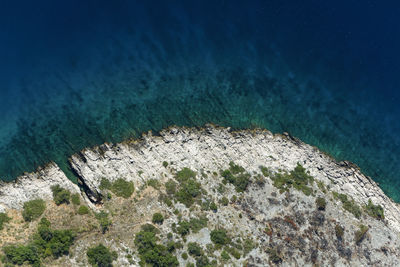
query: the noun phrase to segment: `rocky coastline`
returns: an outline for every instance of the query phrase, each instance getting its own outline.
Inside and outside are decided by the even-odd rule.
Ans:
[[[388,198],[374,181],[363,174],[356,165],[346,161],[338,162],[328,155],[288,134],[273,134],[267,130],[258,129],[233,131],[229,128],[207,125],[202,128],[170,127],[155,135],[150,132],[143,135],[140,139],[127,141],[117,144],[105,144],[81,151],[70,158],[70,167],[79,179],[80,187],[70,181],[54,162],[40,168],[36,172],[23,175],[13,182],[0,184],[0,212],[6,212],[10,210],[21,210],[25,201],[39,198],[50,201],[53,197],[51,187],[58,184],[74,193],[79,193],[90,208],[95,211],[101,210],[105,200],[105,196],[101,187],[103,177],[112,182],[122,178],[127,181],[133,182],[136,188],[141,188],[154,179],[163,181],[169,178],[162,163],[167,161],[172,173],[187,167],[199,173],[219,173],[232,162],[241,166],[250,174],[260,173],[260,166],[264,166],[273,172],[284,170],[292,170],[300,163],[317,182],[324,185],[335,194],[347,195],[362,207],[371,202],[382,207],[384,211],[384,220],[364,219],[367,223],[371,220],[370,235],[383,230],[393,235],[385,246],[390,250],[393,245],[400,243],[400,205]],[[368,262],[368,257],[336,262],[339,265],[358,263],[362,266],[374,260],[377,266],[398,264],[399,260],[395,260],[400,252],[393,247],[392,256],[385,257],[385,253]],[[268,221],[270,215],[255,204],[245,208],[243,202],[241,208],[254,220],[260,222]],[[346,211],[340,208],[340,201],[330,198],[337,207],[330,217],[341,216],[346,217],[342,223],[351,224],[356,228],[358,219],[350,219]],[[274,192],[274,183],[268,180],[264,189],[256,194],[267,192],[258,199],[256,195],[251,200],[268,202],[269,193]],[[309,201],[308,197],[290,190],[290,194],[305,202]],[[277,201],[284,203],[284,193]],[[287,208],[284,204],[280,204],[282,209]],[[257,261],[253,259],[253,264],[257,265]],[[278,206],[272,209],[279,210]],[[270,201],[268,206],[273,206]],[[122,260],[119,265],[124,265]],[[259,261],[263,259],[261,255]]]

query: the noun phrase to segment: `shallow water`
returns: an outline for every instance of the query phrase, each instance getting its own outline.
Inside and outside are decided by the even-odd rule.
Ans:
[[[208,122],[237,128],[262,127],[275,132],[286,131],[308,143],[315,145],[339,159],[345,159],[355,162],[382,187],[384,191],[396,201],[400,201],[400,174],[399,99],[400,25],[397,18],[400,11],[399,3],[380,2],[336,1],[331,4],[321,2],[275,1],[202,1],[190,4],[186,1],[175,1],[173,5],[162,1],[119,1],[69,1],[58,5],[50,1],[19,1],[14,4],[3,4],[0,15],[0,177],[4,180],[11,180],[24,171],[30,171],[52,159],[68,172],[67,157],[83,148],[109,141],[117,142],[130,137],[138,137],[143,131],[152,130],[157,131],[172,124],[192,126],[201,126]]]

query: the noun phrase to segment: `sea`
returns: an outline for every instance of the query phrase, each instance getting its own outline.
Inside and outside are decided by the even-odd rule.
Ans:
[[[53,161],[74,181],[68,165],[68,157],[84,148],[108,142],[118,142],[130,138],[137,138],[149,130],[156,132],[171,125],[186,126],[200,126],[211,123],[236,129],[265,128],[275,133],[287,132],[341,160],[348,160],[357,164],[365,174],[370,176],[395,201],[400,202],[400,1],[350,0],[323,1],[317,0],[294,1],[174,0],[169,1],[103,0],[34,1],[16,0],[0,2],[0,180],[11,181],[23,173],[34,171],[37,167]]]

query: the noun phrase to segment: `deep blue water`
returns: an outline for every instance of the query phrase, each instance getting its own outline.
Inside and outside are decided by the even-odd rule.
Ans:
[[[0,9],[0,178],[10,180],[51,160],[55,161],[68,173],[67,157],[83,148],[108,141],[117,142],[149,130],[157,131],[171,124],[193,126],[201,126],[208,122],[237,128],[262,127],[275,132],[287,131],[308,143],[315,145],[339,159],[345,159],[357,163],[363,171],[380,184],[384,191],[396,201],[400,201],[400,108],[398,104],[400,97],[400,4],[396,1],[216,1],[90,1],[27,1],[2,1]]]

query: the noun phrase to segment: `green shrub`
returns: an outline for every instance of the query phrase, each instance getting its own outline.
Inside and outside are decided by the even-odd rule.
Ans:
[[[264,166],[260,166],[260,169],[262,173],[265,177],[270,177],[274,174],[273,173],[269,168]]]
[[[318,210],[325,210],[326,206],[326,200],[324,198],[320,197],[319,196],[316,200],[316,205]]]
[[[174,181],[170,179],[171,180],[169,180],[165,183],[166,191],[168,195],[174,195],[176,193],[176,189],[177,185]]]
[[[355,232],[355,240],[356,244],[360,244],[364,239],[366,234],[369,229],[367,226],[361,224],[359,227],[360,228],[359,230]]]
[[[118,255],[114,252],[110,252],[110,250],[102,244],[99,244],[98,246],[92,247],[88,249],[86,255],[87,253],[88,260],[91,265],[95,267],[111,267],[112,265],[112,261],[116,259]]]
[[[51,189],[53,194],[53,198],[54,202],[58,205],[65,203],[65,204],[69,204],[70,200],[70,191],[64,188],[62,188],[58,185],[53,185],[55,186],[51,186]]]
[[[189,244],[188,242],[188,253],[191,255],[196,257],[197,256],[201,256],[203,254],[203,250],[198,244],[194,242],[190,242]]]
[[[225,250],[223,250],[221,254],[221,257],[222,261],[227,261],[231,258],[230,257],[229,253]]]
[[[181,255],[182,259],[187,260],[188,258],[188,254],[185,252],[184,251]]]
[[[164,220],[164,218],[162,214],[160,213],[155,213],[154,215],[153,213],[152,221],[153,223],[158,224],[162,224]]]
[[[38,251],[42,257],[46,257],[51,255],[56,258],[60,257],[64,255],[68,255],[70,246],[72,245],[76,237],[75,233],[70,230],[54,230],[50,228],[50,222],[46,218],[42,218],[39,224],[37,234],[33,238],[33,242]]]
[[[134,190],[134,186],[133,182],[129,182],[121,178],[118,179],[112,183],[111,187],[111,191],[116,195],[119,197],[128,198],[133,194]]]
[[[201,195],[201,184],[192,179],[189,179],[182,182],[181,182],[179,191],[176,193],[176,197],[178,201],[186,205],[186,207],[190,207],[194,202],[194,198],[195,198]]]
[[[196,267],[206,267],[211,266],[209,260],[207,256],[203,254],[203,255],[200,256],[196,258]]]
[[[176,173],[176,179],[180,182],[184,182],[192,178],[194,179],[196,176],[196,172],[186,167]]]
[[[101,179],[99,187],[100,190],[106,190],[106,189],[110,190],[112,185],[110,181],[107,179],[103,177],[102,179],[101,177]]]
[[[209,206],[210,210],[215,211],[213,212],[217,212],[218,208],[218,207],[215,202],[211,202]]]
[[[240,259],[241,256],[240,252],[235,248],[233,247],[229,247],[225,249],[235,258],[238,259]]]
[[[80,215],[84,215],[89,213],[89,208],[86,206],[83,205],[79,207],[78,210],[78,214]]]
[[[154,226],[150,225],[142,226],[142,230],[136,234],[135,239],[135,244],[138,250],[141,261],[140,263],[142,266],[145,265],[165,267],[170,266],[178,266],[179,264],[177,258],[169,251],[167,247],[158,243],[157,230]]]
[[[353,214],[356,218],[360,218],[362,213],[362,211],[361,209],[353,199],[350,200],[347,195],[343,194],[338,194],[337,192],[333,192],[334,197],[339,199],[342,203],[343,208],[347,211]]]
[[[378,205],[374,205],[370,199],[369,198],[368,203],[365,207],[367,214],[374,218],[383,220],[385,218],[384,215],[384,211],[382,207],[383,206]]]
[[[199,217],[201,218],[191,218],[189,223],[191,231],[192,229],[193,233],[195,233],[199,232],[201,229],[206,227],[208,222],[208,221],[207,217],[203,216]]]
[[[7,246],[3,247],[3,251],[5,256],[5,261],[9,263],[20,265],[27,263],[37,267],[41,266],[40,259],[38,252],[35,246],[31,245],[20,245],[16,246],[12,245],[11,246]]]
[[[337,224],[336,226],[335,224],[335,232],[337,239],[342,240],[344,235],[344,228],[341,226]]]
[[[298,163],[296,167],[291,171],[289,173],[285,172],[278,172],[271,176],[271,178],[273,181],[273,185],[278,188],[281,193],[288,191],[292,187],[298,190],[303,192],[304,194],[308,196],[312,194],[312,188],[308,185],[313,184],[314,178],[308,174],[303,166]]]
[[[76,194],[72,194],[71,197],[71,201],[73,204],[78,206],[79,204],[80,206],[80,197],[78,193],[74,193]]]
[[[0,213],[0,230],[2,230],[4,226],[4,224],[10,221],[12,219],[6,215],[8,214],[2,213]]]
[[[179,226],[177,227],[177,231],[181,236],[185,236],[190,233],[190,228],[191,226],[189,222],[187,221],[182,221],[178,223]]]
[[[218,230],[215,230],[211,231],[210,236],[212,242],[219,245],[225,245],[229,243],[229,238],[227,234],[226,230],[222,229]]]
[[[151,179],[147,181],[147,185],[152,187],[157,190],[160,188],[160,184],[159,180],[155,179]]]
[[[163,161],[162,165],[163,163],[163,167],[165,167],[165,169],[168,165],[168,162],[167,161]]]
[[[23,208],[22,215],[24,219],[24,220],[29,222],[35,220],[41,216],[45,210],[46,209],[46,205],[43,199],[36,199],[24,203]]]
[[[225,183],[229,183],[234,185],[237,192],[244,192],[247,188],[247,187],[250,182],[250,174],[246,172],[244,168],[232,162],[229,163],[230,167],[230,168],[221,172],[221,176],[224,178],[223,181]]]
[[[100,211],[100,212],[96,214],[96,218],[98,221],[103,234],[108,230],[112,223],[112,222],[108,217],[108,213],[104,212],[105,211]]]

